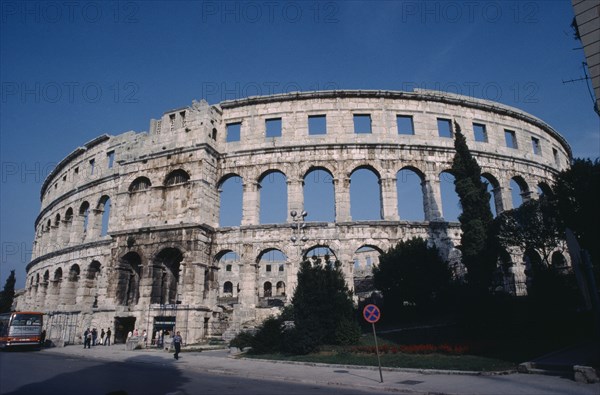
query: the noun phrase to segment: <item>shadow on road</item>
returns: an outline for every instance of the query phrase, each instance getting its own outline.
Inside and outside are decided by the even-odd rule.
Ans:
[[[9,393],[0,392],[7,395],[82,395],[117,395],[152,394],[185,393],[182,389],[189,380],[183,376],[183,372],[177,367],[177,361],[149,355],[130,357],[121,362],[111,362],[75,357],[53,362],[63,366],[48,367],[48,371],[58,371],[49,378],[37,382],[24,385]],[[73,369],[66,374],[65,369]]]

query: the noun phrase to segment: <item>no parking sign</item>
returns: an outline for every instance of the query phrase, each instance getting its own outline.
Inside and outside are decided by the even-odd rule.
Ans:
[[[373,304],[369,304],[364,307],[363,312],[363,316],[367,322],[374,324],[375,323],[380,319],[381,315],[380,309],[375,305]]]

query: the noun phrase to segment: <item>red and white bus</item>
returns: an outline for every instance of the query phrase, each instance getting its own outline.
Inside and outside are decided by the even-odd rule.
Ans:
[[[43,317],[43,313],[37,312],[13,312],[9,313],[0,314],[0,348],[4,348],[16,346],[32,346],[37,348],[41,347],[42,339]]]

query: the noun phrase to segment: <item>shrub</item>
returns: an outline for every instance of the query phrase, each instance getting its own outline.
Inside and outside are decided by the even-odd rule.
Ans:
[[[270,317],[265,320],[251,340],[252,353],[261,354],[279,352],[281,347],[283,334],[282,329],[282,323],[280,319],[274,317]]]
[[[229,345],[231,347],[236,347],[240,349],[253,346],[252,345],[252,341],[254,337],[254,335],[250,332],[246,331],[238,333],[230,342]]]
[[[335,343],[339,345],[349,345],[356,344],[360,338],[361,332],[360,327],[356,321],[351,321],[347,319],[341,319],[337,324],[335,332]]]

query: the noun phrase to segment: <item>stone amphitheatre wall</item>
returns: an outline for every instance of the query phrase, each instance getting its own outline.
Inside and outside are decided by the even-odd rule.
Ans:
[[[27,266],[26,292],[18,299],[18,308],[47,312],[48,337],[76,343],[85,327],[112,328],[118,340],[135,327],[153,332],[170,327],[174,321],[189,343],[226,335],[258,322],[292,297],[299,260],[315,247],[328,248],[340,262],[351,287],[355,276],[364,276],[378,255],[400,240],[419,235],[438,245],[450,260],[456,261],[460,230],[458,224],[445,222],[440,191],[440,173],[449,170],[454,152],[452,138],[439,136],[438,121],[455,120],[461,125],[467,141],[493,191],[496,212],[512,208],[511,179],[519,185],[523,199],[531,199],[550,185],[555,174],[569,166],[571,154],[568,144],[556,131],[539,119],[516,109],[492,102],[438,92],[330,91],[256,97],[210,105],[203,101],[164,114],[161,119],[150,121],[150,132],[100,136],[69,154],[48,177],[41,190],[41,210],[36,222],[32,261]],[[317,169],[329,173],[335,196],[335,222],[306,222],[299,240],[289,241],[300,215],[275,224],[260,224],[261,200],[260,185],[272,172],[285,176],[288,213],[304,211],[304,188],[306,175]],[[357,169],[368,169],[378,178],[381,218],[354,222],[351,216],[350,180]],[[401,169],[411,169],[420,179],[423,202],[423,221],[406,221],[398,212],[397,176]],[[225,182],[234,178],[242,183],[241,223],[236,226],[220,226],[220,191]],[[522,294],[525,280],[523,256],[515,255],[515,270],[505,274],[505,290]],[[397,116],[412,120],[413,134],[398,134]],[[370,133],[355,133],[355,116],[370,120]],[[326,130],[309,131],[309,118],[317,117],[326,125]],[[485,125],[486,139],[474,137],[473,124]],[[279,254],[272,262],[264,258],[273,250]],[[516,138],[516,145],[506,143],[507,132]],[[277,128],[266,131],[273,119]]]

